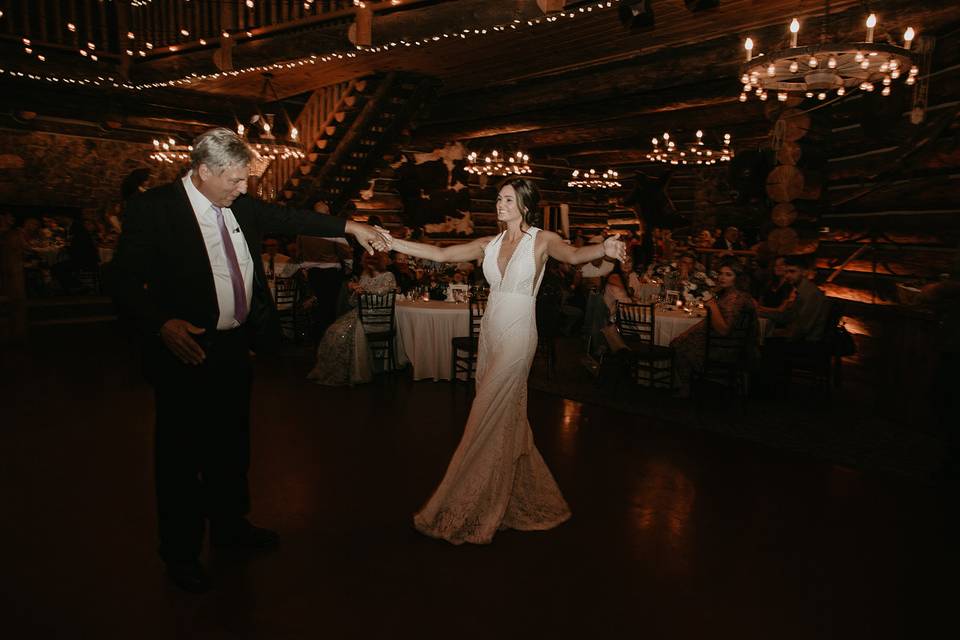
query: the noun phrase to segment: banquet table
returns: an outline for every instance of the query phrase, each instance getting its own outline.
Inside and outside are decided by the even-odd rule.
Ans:
[[[414,379],[451,380],[451,338],[468,336],[470,320],[469,304],[463,303],[449,303],[441,301],[398,300],[396,306],[396,339],[397,363],[402,366],[409,362],[412,366]]]
[[[699,316],[695,314],[688,314],[684,311],[671,309],[667,310],[657,309],[655,313],[654,340],[655,344],[661,346],[668,346],[672,340],[694,325],[703,320],[705,316]],[[766,318],[759,318],[758,340],[761,345],[765,338],[773,328],[773,324]]]

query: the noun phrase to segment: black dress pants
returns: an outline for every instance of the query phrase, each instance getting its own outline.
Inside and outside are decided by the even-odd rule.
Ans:
[[[214,528],[227,528],[240,522],[249,511],[249,492],[247,478],[250,453],[249,430],[249,412],[252,372],[246,330],[239,328],[234,330],[209,332],[197,338],[207,355],[203,365],[184,365],[165,349],[160,355],[155,378],[156,418],[155,441],[155,473],[161,558],[167,561],[188,561],[196,559],[200,553],[207,519]]]

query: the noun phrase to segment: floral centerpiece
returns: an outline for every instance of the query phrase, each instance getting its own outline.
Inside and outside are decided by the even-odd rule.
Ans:
[[[682,283],[683,288],[682,295],[685,302],[688,306],[699,303],[703,303],[714,297],[711,289],[716,285],[715,279],[717,274],[715,272],[695,271],[688,279]]]
[[[697,264],[698,269],[693,271],[684,279],[677,262],[662,262],[650,264],[643,276],[644,281],[663,285],[663,289],[667,291],[677,291],[687,305],[705,302],[714,296],[710,289],[715,286],[716,272],[706,271],[701,265]]]

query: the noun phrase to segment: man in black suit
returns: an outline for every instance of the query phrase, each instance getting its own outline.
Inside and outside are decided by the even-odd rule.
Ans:
[[[156,392],[155,466],[160,553],[175,584],[191,592],[207,591],[210,582],[199,560],[207,521],[212,546],[246,549],[268,549],[278,546],[278,534],[248,522],[249,407],[252,372],[250,349],[262,353],[279,338],[279,324],[258,250],[265,234],[337,236],[351,234],[369,251],[386,248],[382,238],[372,227],[328,216],[262,203],[246,194],[252,150],[229,129],[213,129],[194,140],[190,171],[184,178],[149,191],[131,200],[125,213],[124,227],[113,263],[114,297],[122,314],[134,322],[144,340],[145,371]]]

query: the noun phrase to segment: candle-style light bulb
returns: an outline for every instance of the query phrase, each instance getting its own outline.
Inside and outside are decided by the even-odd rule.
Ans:
[[[748,37],[745,41],[744,46],[746,53],[746,61],[749,62],[752,58],[752,51],[754,47],[754,43],[752,38]]]
[[[910,49],[912,42],[915,37],[915,31],[912,27],[908,27],[904,33],[904,49]]]
[[[791,35],[791,42],[790,47],[797,47],[798,34],[800,25],[798,19],[794,18],[791,22],[789,28]]]
[[[866,24],[867,30],[865,42],[869,43],[873,43],[874,33],[874,29],[877,23],[876,15],[871,13],[867,19]]]

